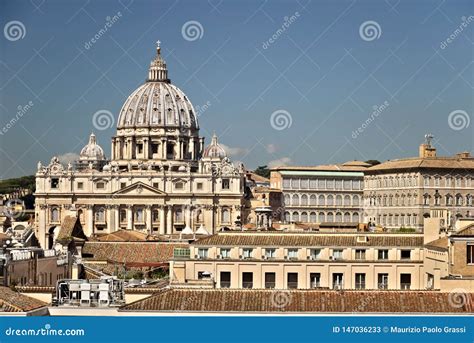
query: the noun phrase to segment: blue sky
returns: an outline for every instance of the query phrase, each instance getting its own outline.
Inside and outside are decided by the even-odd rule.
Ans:
[[[116,119],[126,97],[145,80],[149,63],[155,53],[155,42],[160,39],[172,82],[184,91],[200,111],[199,122],[207,143],[215,130],[235,161],[243,161],[249,169],[264,164],[310,165],[341,162],[354,159],[392,159],[416,155],[424,134],[431,132],[440,155],[473,150],[474,78],[474,5],[473,1],[226,1],[157,1],[131,0],[73,1],[43,0],[21,1],[5,0],[0,3],[0,23],[3,33],[0,37],[0,179],[33,173],[38,160],[49,161],[53,155],[77,154],[85,143],[90,132],[94,131],[109,157],[110,139],[115,133],[115,125],[98,131],[91,122],[95,112],[103,110],[112,112]],[[91,40],[115,15],[117,19],[93,44]],[[190,25],[197,28],[197,37],[182,29]]]

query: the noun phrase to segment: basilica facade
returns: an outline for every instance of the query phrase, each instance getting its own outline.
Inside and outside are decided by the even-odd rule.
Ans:
[[[223,228],[239,227],[244,216],[245,173],[243,165],[236,166],[230,161],[215,135],[208,146],[204,146],[204,137],[199,136],[198,120],[192,104],[185,94],[170,82],[166,64],[161,55],[161,50],[158,44],[156,57],[151,62],[147,81],[133,92],[126,100],[119,113],[116,136],[112,137],[111,158],[107,159],[94,134],[90,136],[88,144],[81,151],[79,160],[65,166],[54,156],[46,166],[39,162],[36,177],[36,221],[38,238],[43,247],[51,246],[65,216],[73,214],[79,217],[86,235],[90,236],[108,233],[121,229],[136,230],[152,235],[171,235],[181,233],[212,233]]]

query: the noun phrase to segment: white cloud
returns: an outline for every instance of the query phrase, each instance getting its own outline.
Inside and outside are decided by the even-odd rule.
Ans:
[[[286,166],[292,163],[292,162],[291,158],[287,157],[282,157],[282,158],[270,161],[269,163],[268,161],[268,167],[270,168],[274,168],[280,166]]]
[[[73,163],[74,161],[78,160],[80,156],[79,155],[75,153],[70,152],[68,153],[63,154],[59,156],[58,157],[59,161],[63,164]]]
[[[219,143],[226,152],[229,157],[241,155],[244,155],[249,152],[247,148],[235,147],[230,147],[226,145]]]
[[[272,154],[276,152],[277,152],[277,146],[274,144],[268,144],[268,146],[267,144],[265,148],[267,152],[267,153]]]

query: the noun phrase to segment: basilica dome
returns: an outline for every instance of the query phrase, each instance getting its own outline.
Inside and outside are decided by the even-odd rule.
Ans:
[[[227,155],[225,150],[218,142],[217,136],[214,134],[212,138],[211,142],[205,149],[203,154],[203,158],[207,158],[214,159],[216,158],[221,159],[225,158]]]
[[[80,160],[97,161],[101,161],[105,160],[105,155],[103,150],[101,146],[97,144],[96,137],[93,132],[91,133],[88,144],[81,150],[80,155]]]
[[[198,124],[194,109],[191,103],[185,94],[177,87],[171,84],[168,78],[166,64],[161,55],[161,50],[158,43],[157,50],[157,55],[150,65],[148,78],[146,82],[135,90],[126,100],[120,111],[117,127],[117,129],[154,128],[166,128],[198,130]]]

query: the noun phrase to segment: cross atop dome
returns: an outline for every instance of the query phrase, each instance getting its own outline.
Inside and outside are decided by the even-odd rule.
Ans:
[[[161,41],[157,39],[156,44],[156,48],[157,54],[150,64],[149,75],[147,81],[157,82],[161,81],[166,82],[170,82],[168,78],[167,71],[166,63],[161,56]]]

